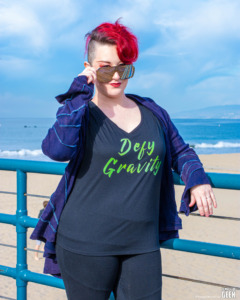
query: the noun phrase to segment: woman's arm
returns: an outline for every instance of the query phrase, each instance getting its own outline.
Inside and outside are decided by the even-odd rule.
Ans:
[[[77,76],[74,80],[71,86],[68,91],[64,94],[55,97],[59,103],[64,103],[57,111],[56,116],[56,120],[52,127],[48,131],[47,136],[43,139],[41,147],[44,154],[54,160],[59,161],[69,161],[76,151],[81,142],[81,128],[84,114],[86,109],[87,103],[92,97],[93,93],[93,83],[87,83],[87,76]]]
[[[192,212],[198,209],[201,215],[205,214],[207,216],[212,213],[212,202],[216,209],[217,205],[216,201],[211,185],[211,183],[207,176],[205,172],[202,164],[198,156],[195,151],[186,144],[173,123],[168,113],[165,111],[168,121],[168,133],[170,141],[170,148],[172,160],[172,168],[178,173],[185,184],[185,189],[182,196],[180,210],[178,211],[183,211],[187,215]]]

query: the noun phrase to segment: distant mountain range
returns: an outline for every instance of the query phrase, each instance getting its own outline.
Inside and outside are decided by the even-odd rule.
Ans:
[[[174,113],[171,114],[171,118],[191,118],[207,119],[211,118],[222,119],[240,119],[240,105],[223,105],[221,106],[216,106],[206,107],[201,109],[197,109],[185,111]]]

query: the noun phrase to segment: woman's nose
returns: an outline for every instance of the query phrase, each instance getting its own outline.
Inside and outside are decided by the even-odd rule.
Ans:
[[[120,77],[117,71],[116,71],[113,76],[112,78],[116,80],[119,80],[120,78]]]

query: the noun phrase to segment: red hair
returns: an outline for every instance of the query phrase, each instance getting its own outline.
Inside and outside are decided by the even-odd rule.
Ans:
[[[86,41],[85,52],[84,56],[87,53],[90,40],[94,40],[103,44],[113,44],[117,46],[117,52],[120,59],[123,63],[127,64],[131,64],[137,60],[138,56],[138,41],[136,36],[132,34],[130,30],[125,26],[119,23],[119,19],[114,23],[108,23],[106,22],[101,24],[94,29],[90,32],[85,35]]]

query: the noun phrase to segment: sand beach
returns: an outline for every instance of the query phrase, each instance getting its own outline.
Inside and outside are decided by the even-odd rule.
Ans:
[[[221,299],[224,284],[234,286],[240,287],[240,261],[232,259],[223,258],[165,249],[161,249],[162,258],[163,274],[166,274],[200,280],[212,282],[223,285],[219,287],[171,278],[163,276],[163,299],[167,300],[180,299],[178,300],[207,299]],[[240,247],[240,230],[239,221],[233,220],[216,219],[209,217],[187,216],[180,214],[183,224],[183,229],[179,231],[181,239],[185,239],[236,246]],[[240,174],[240,153],[234,154],[219,154],[199,155],[206,172],[214,172]],[[214,188],[214,191],[218,206],[214,211],[214,215],[240,218],[240,191],[219,189]],[[16,229],[14,226],[0,223],[0,264],[12,267],[16,267],[16,248],[1,245],[3,244],[16,246]],[[36,194],[49,197],[55,190],[61,178],[61,175],[51,175],[27,173],[27,194]],[[57,300],[63,300],[67,299],[64,290],[59,289],[33,283],[28,283],[27,295],[30,300],[40,299]],[[0,299],[16,299],[16,283],[14,279],[0,275]],[[16,173],[12,171],[0,171],[0,190],[8,192],[16,192]],[[8,194],[1,194],[0,207],[0,213],[16,214],[16,195]],[[39,261],[34,260],[34,251],[28,251],[27,261],[29,270],[34,272],[43,273],[44,260],[41,253],[39,253]],[[28,196],[28,216],[37,217],[43,201],[48,199],[41,197]],[[179,210],[180,204],[180,199],[185,186],[175,186],[177,206]],[[29,249],[34,249],[35,245],[35,241],[29,239],[33,229],[29,228],[27,233],[28,239],[27,241]],[[236,290],[236,299],[240,299],[240,291]]]

